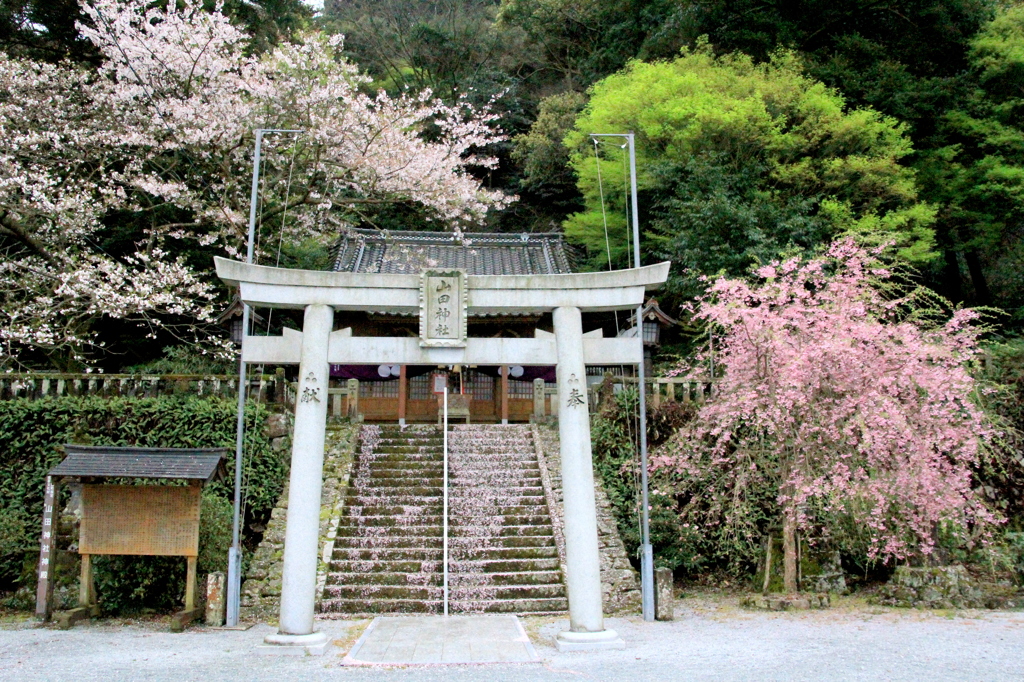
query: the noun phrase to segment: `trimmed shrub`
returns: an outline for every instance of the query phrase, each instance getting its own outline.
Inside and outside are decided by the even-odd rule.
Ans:
[[[63,458],[62,446],[67,443],[151,447],[233,447],[235,442],[236,402],[230,400],[189,396],[170,396],[151,398],[105,398],[97,396],[69,396],[36,400],[0,401],[0,593],[33,584],[39,544],[45,474]],[[144,608],[176,608],[180,601],[184,583],[184,559],[153,557],[114,557],[96,560],[97,588],[105,609],[116,611]],[[268,410],[254,401],[246,406],[245,468],[243,474],[246,511],[243,530],[264,524],[280,494],[287,475],[287,453],[274,452],[263,429]],[[227,462],[228,476],[205,489],[202,513],[200,571],[223,570],[230,538],[234,459],[231,455]],[[250,545],[259,540],[251,532],[246,535]]]

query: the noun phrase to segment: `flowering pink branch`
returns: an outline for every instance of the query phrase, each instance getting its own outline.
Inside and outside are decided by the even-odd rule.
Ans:
[[[799,529],[812,534],[827,531],[825,517],[850,519],[867,534],[869,558],[889,559],[933,552],[938,528],[968,541],[998,520],[972,488],[972,471],[996,434],[992,424],[974,399],[977,385],[968,368],[978,349],[977,312],[959,309],[943,324],[929,324],[912,292],[895,296],[891,269],[850,241],[839,241],[819,260],[773,263],[757,270],[757,283],[719,278],[695,307],[696,316],[722,332],[716,335],[718,376],[715,391],[692,425],[653,458],[653,467],[675,472],[695,486],[706,485],[712,517],[723,518],[739,506],[736,500],[758,484],[774,489],[787,552],[796,551],[792,536]]]

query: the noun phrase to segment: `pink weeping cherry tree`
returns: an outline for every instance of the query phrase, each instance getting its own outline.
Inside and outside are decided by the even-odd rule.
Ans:
[[[994,440],[995,430],[976,400],[979,388],[968,367],[978,351],[978,313],[961,309],[941,319],[920,292],[903,284],[878,256],[847,240],[834,243],[822,258],[771,263],[757,270],[754,282],[719,277],[695,306],[695,316],[715,329],[716,388],[691,425],[680,432],[652,460],[652,467],[682,482],[683,515],[706,526],[742,525],[754,490],[767,491],[783,541],[785,590],[797,591],[797,532],[827,534],[822,519],[845,520],[866,537],[868,558],[885,561],[933,553],[939,532],[971,542],[984,538],[997,519],[972,488],[972,472]]]
[[[425,92],[388,97],[341,55],[341,39],[313,32],[260,56],[249,53],[249,37],[218,10],[207,11],[202,0],[87,0],[82,7],[90,22],[78,30],[97,47],[103,61],[97,71],[66,64],[52,65],[0,54],[0,368],[15,366],[26,351],[64,365],[87,364],[94,322],[102,317],[136,321],[153,333],[177,319],[185,331],[212,319],[216,292],[208,272],[174,254],[197,248],[237,257],[244,251],[255,128],[294,128],[305,133],[267,138],[262,218],[288,240],[333,240],[343,225],[358,220],[361,206],[390,202],[417,203],[429,217],[456,227],[511,199],[484,188],[469,170],[496,164],[486,147],[503,139],[491,110],[462,101],[446,105]],[[111,225],[129,226],[134,247],[111,254],[104,245]]]

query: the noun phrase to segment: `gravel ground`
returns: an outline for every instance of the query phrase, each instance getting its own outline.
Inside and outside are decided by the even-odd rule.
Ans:
[[[325,657],[257,656],[254,648],[273,628],[260,624],[246,631],[221,631],[198,627],[177,635],[166,632],[166,621],[107,621],[79,625],[67,632],[15,623],[0,624],[0,678],[6,682],[45,680],[84,682],[88,680],[213,680],[280,681],[285,680],[418,681],[448,680],[480,682],[550,680],[840,680],[1024,680],[1024,611],[927,612],[869,607],[848,598],[828,611],[777,613],[755,612],[739,608],[735,597],[680,599],[673,622],[644,623],[640,618],[612,618],[607,621],[628,643],[625,651],[559,654],[550,640],[568,621],[526,617],[523,622],[543,662],[534,664],[403,667],[342,667],[341,658],[369,621],[323,621],[320,626],[338,643]]]

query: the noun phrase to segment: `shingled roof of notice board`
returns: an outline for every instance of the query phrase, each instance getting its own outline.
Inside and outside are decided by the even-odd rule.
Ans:
[[[48,473],[52,476],[83,477],[106,477],[160,479],[198,480],[207,482],[224,474],[224,458],[228,452],[228,448],[155,448],[70,445],[65,446],[67,457]]]
[[[572,255],[560,233],[463,233],[459,236],[445,232],[386,231],[367,229],[348,229],[336,245],[331,270],[339,272],[401,274],[416,274],[426,269],[463,269],[470,275],[506,275],[561,274],[572,272]]]

